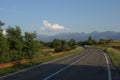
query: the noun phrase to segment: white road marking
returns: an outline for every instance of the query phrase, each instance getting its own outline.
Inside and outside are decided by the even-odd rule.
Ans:
[[[108,80],[112,80],[110,67],[107,55],[106,54],[106,53],[101,50],[104,55],[107,65],[108,78]]]
[[[64,67],[56,72],[45,78],[42,80],[47,80],[58,74],[63,71],[75,64],[90,54],[87,54],[85,55],[81,58],[77,60],[65,67]]]

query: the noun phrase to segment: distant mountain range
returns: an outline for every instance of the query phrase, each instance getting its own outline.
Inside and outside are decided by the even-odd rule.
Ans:
[[[106,39],[119,40],[120,40],[120,32],[108,31],[104,32],[100,32],[94,31],[95,32],[88,33],[80,32],[82,33],[75,32],[77,33],[62,33],[50,36],[46,35],[38,35],[37,40],[41,40],[47,42],[52,41],[54,39],[60,39],[67,40],[67,41],[71,39],[76,39],[74,40],[78,41],[82,40],[80,41],[88,39],[88,38],[90,35],[93,39],[98,40],[101,38]]]

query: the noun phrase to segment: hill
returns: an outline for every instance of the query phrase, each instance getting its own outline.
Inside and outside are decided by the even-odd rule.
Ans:
[[[67,40],[67,41],[71,39],[76,39],[74,40],[78,41],[82,40],[80,41],[88,39],[89,36],[92,36],[93,39],[98,40],[101,38],[106,39],[119,40],[120,40],[120,32],[108,31],[104,32],[100,32],[94,31],[95,32],[88,33],[80,32],[82,33],[75,32],[77,33],[62,33],[51,36],[45,35],[38,35],[37,40],[40,40],[48,42],[48,41],[52,41],[54,39],[62,39]]]

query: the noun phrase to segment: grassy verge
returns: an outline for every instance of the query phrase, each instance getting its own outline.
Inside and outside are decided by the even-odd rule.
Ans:
[[[66,56],[73,54],[80,51],[83,51],[83,48],[79,47],[78,47],[75,49],[70,51],[64,52],[62,53],[64,54],[56,55],[54,56],[50,55],[46,58],[38,60],[39,61],[30,62],[22,64],[21,64],[11,67],[3,69],[0,69],[0,76],[2,76],[15,72],[19,71],[26,68],[40,64],[41,64],[45,62],[46,62],[60,58]],[[59,53],[58,52],[58,54],[59,54]]]
[[[107,52],[111,59],[114,64],[114,65],[119,73],[120,73],[120,51],[116,49],[110,48],[106,48],[106,52]]]
[[[101,46],[98,45],[96,46],[94,46],[94,47],[102,49],[107,53],[110,58],[111,58],[112,62],[116,68],[119,73],[120,73],[120,50],[112,48],[112,47],[107,46],[103,45],[104,46],[100,45]]]

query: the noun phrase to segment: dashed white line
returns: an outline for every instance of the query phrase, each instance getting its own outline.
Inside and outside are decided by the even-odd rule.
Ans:
[[[58,74],[63,71],[67,69],[78,62],[90,54],[87,54],[85,55],[81,58],[77,60],[65,67],[61,69],[47,77],[42,80],[47,80]]]

